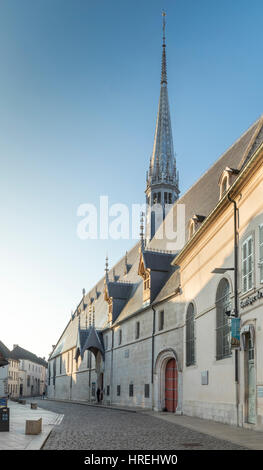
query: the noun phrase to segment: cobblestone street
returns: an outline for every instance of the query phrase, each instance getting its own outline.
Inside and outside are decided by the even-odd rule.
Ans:
[[[44,446],[44,450],[122,450],[184,450],[188,449],[203,450],[241,450],[245,448],[190,429],[179,425],[164,421],[158,418],[144,414],[140,412],[134,413],[129,412],[82,405],[56,402],[45,400],[38,400],[39,407],[65,415],[60,424],[54,427]]]

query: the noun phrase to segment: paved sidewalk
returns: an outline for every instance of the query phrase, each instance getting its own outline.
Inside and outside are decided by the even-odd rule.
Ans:
[[[169,413],[149,411],[141,412],[146,414],[154,416],[158,418],[199,432],[242,446],[252,450],[263,450],[263,432],[250,430],[242,427],[238,427],[199,418],[182,415],[176,415]]]
[[[10,432],[0,432],[0,450],[39,450],[49,435],[54,426],[60,423],[63,418],[63,415],[39,408],[36,410],[31,410],[30,405],[35,400],[29,399],[26,405],[19,404],[10,400],[8,402],[10,417]],[[38,435],[25,435],[25,424],[27,419],[38,419],[42,417],[42,432]]]

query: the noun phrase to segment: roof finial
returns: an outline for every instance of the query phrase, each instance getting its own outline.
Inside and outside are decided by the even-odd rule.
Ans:
[[[145,213],[141,212],[140,225],[140,231],[141,247],[141,251],[145,250],[144,249],[144,214]]]
[[[108,255],[106,255],[105,266],[105,281],[107,282],[109,281],[108,272],[109,274],[108,261]]]
[[[167,80],[166,63],[166,54],[165,50],[166,46],[165,41],[165,29],[166,23],[165,19],[166,17],[166,13],[163,9],[162,11],[163,21],[163,41],[162,48],[163,46],[162,59],[162,65],[161,80],[161,84],[167,84]]]
[[[92,324],[94,328],[95,326],[95,307],[93,304],[92,315]]]
[[[166,14],[165,10],[162,10],[163,22],[163,44],[165,44],[165,30],[166,22],[165,20]]]

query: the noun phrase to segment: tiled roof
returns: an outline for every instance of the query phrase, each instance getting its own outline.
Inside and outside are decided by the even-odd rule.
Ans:
[[[11,352],[11,357],[18,360],[23,359],[28,360],[37,364],[41,365],[45,367],[48,365],[46,361],[32,353],[24,349],[19,346],[16,346]]]

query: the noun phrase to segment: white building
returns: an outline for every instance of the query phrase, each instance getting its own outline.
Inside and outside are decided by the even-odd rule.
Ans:
[[[263,254],[263,118],[258,119],[207,171],[186,193],[179,198],[178,176],[174,157],[167,88],[166,59],[166,48],[164,39],[162,59],[161,90],[153,151],[147,176],[146,198],[150,208],[146,220],[146,241],[142,230],[141,239],[110,271],[106,260],[105,275],[88,293],[84,291],[78,306],[49,357],[48,394],[50,398],[61,399],[96,400],[96,388],[103,389],[103,403],[136,406],[192,415],[224,422],[263,430],[263,378],[262,374],[263,340],[263,285],[262,267]],[[180,207],[184,207],[185,242],[182,249],[171,252],[167,250],[169,241],[164,234],[169,223],[175,232],[182,223],[179,219]],[[158,204],[161,208],[161,219],[157,220],[153,210]],[[171,210],[164,220],[166,204]]]
[[[46,391],[46,382],[47,362],[43,359],[38,357],[34,354],[24,349],[15,344],[13,350],[11,351],[12,357],[16,359],[19,363],[18,377],[19,385],[18,389],[17,396],[38,396],[43,394],[43,391]]]

